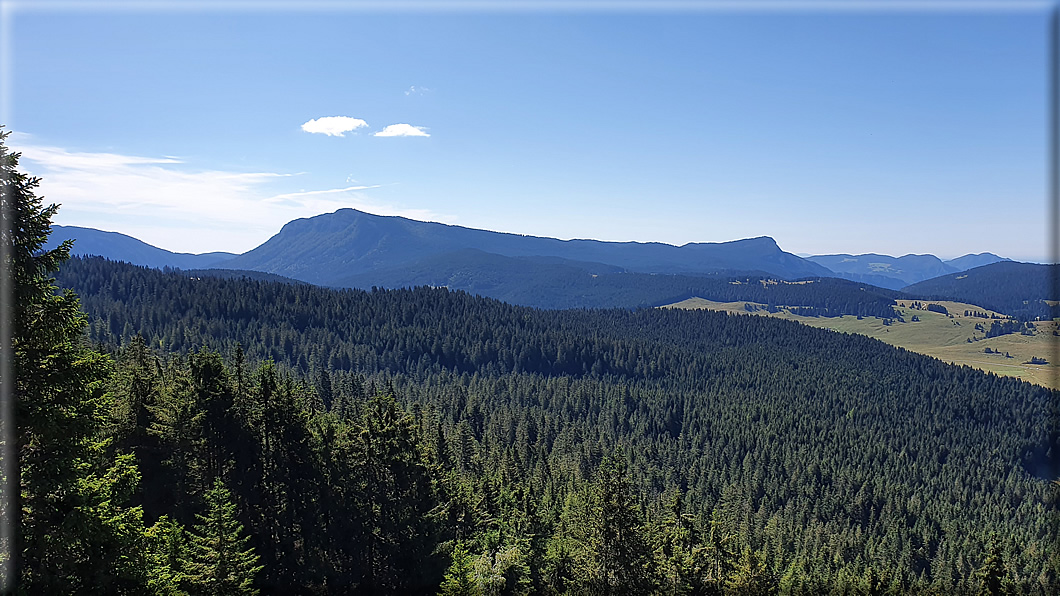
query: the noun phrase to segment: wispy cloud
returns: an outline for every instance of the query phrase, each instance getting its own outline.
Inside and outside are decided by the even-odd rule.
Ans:
[[[301,126],[302,130],[309,133],[324,134],[330,136],[345,137],[344,133],[368,126],[365,120],[346,116],[330,116],[310,120]]]
[[[432,89],[424,87],[411,86],[403,93],[407,96],[418,94],[424,94],[429,93]]]
[[[81,169],[103,169],[127,166],[155,164],[173,164],[182,163],[181,159],[171,156],[164,156],[160,158],[152,158],[132,156],[102,152],[74,152],[59,148],[46,146],[25,145],[19,148],[23,158],[42,163],[62,163],[66,168]]]
[[[11,135],[9,147],[22,153],[21,169],[42,178],[37,194],[47,203],[61,204],[56,223],[91,227],[124,233],[169,250],[184,252],[204,252],[216,250],[243,252],[265,241],[290,220],[351,207],[378,214],[444,221],[453,219],[424,210],[404,209],[375,200],[366,193],[379,185],[360,185],[329,189],[311,189],[284,192],[283,186],[290,187],[295,175],[275,172],[238,172],[213,169],[195,169],[180,159],[145,157],[106,152],[71,151],[60,147],[37,144],[27,135]]]
[[[294,192],[276,195],[265,200],[269,201],[275,201],[295,198],[308,196],[343,193],[371,189],[380,187],[382,185],[375,185],[365,186],[355,186],[333,189]]]
[[[291,192],[275,195],[264,199],[265,202],[276,204],[305,206],[311,204],[318,204],[316,197],[321,197],[329,195],[347,195],[361,191],[378,188],[382,185],[360,185],[333,189],[316,190]]]
[[[383,137],[400,137],[411,136],[428,137],[431,135],[425,132],[425,127],[413,126],[409,124],[400,123],[386,126],[383,130],[377,132],[372,136]]]

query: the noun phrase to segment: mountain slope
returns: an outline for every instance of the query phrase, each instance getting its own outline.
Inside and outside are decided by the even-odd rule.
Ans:
[[[920,255],[910,254],[899,257],[870,253],[857,255],[843,254],[817,255],[806,257],[811,261],[824,266],[843,278],[896,290],[924,280],[997,262],[1011,260],[988,252],[970,254],[944,261],[933,255],[927,254]]]
[[[958,271],[955,267],[946,264],[933,255],[917,255],[911,254],[899,257],[869,253],[859,255],[841,254],[812,256],[807,259],[823,266],[847,279],[872,283],[893,289],[897,289],[922,280]]]
[[[1007,261],[1011,261],[1011,259],[1001,257],[992,253],[986,252],[976,254],[968,254],[952,259],[945,261],[946,265],[953,267],[960,271],[964,271],[970,269],[998,262]]]
[[[350,209],[342,209],[336,212],[290,222],[269,241],[225,264],[229,268],[265,271],[324,285],[334,285],[343,279],[372,271],[395,269],[440,254],[472,249],[509,257],[557,257],[568,260],[603,263],[642,273],[707,273],[725,270],[761,271],[785,278],[829,275],[828,269],[781,250],[771,238],[764,237],[721,243],[693,243],[679,247],[662,243],[608,242],[593,240],[566,240],[495,232],[365,213]]]
[[[1044,300],[1060,300],[1053,282],[1058,272],[1056,266],[1010,261],[1002,261],[957,273],[953,273],[917,283],[903,288],[904,292],[912,296],[930,299],[949,299],[978,305],[1023,319],[1032,319],[1036,317],[1049,318],[1055,315],[1055,309],[1051,309]]]
[[[124,234],[76,226],[53,225],[46,248],[53,248],[67,239],[74,239],[74,244],[71,255],[93,255],[104,256],[109,259],[154,268],[174,267],[183,269],[211,267],[227,261],[236,255],[231,253],[215,252],[200,254],[176,253],[156,247]]]
[[[762,281],[768,274],[703,276],[633,273],[603,264],[533,257],[506,257],[473,249],[466,249],[430,257],[396,268],[366,272],[338,280],[332,286],[366,289],[376,286],[390,288],[425,286],[444,287],[501,300],[512,304],[552,309],[573,308],[631,308],[667,304],[693,296],[715,299],[740,300],[805,307],[816,314],[831,316],[842,314],[860,314],[884,317],[893,316],[892,305],[901,294],[829,277],[794,283]]]

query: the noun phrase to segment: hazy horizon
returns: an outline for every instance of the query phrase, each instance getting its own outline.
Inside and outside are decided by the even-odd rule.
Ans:
[[[922,256],[929,255],[934,256],[945,262],[946,261],[969,255],[993,252],[989,250],[984,250],[973,253],[965,253],[958,255],[946,256],[948,255],[936,255],[929,253],[911,253],[888,255],[874,251],[870,251],[866,253],[797,253],[786,249],[778,244],[781,250],[795,255],[804,258],[816,256],[822,256],[846,254],[860,255],[871,254],[878,254],[898,258],[906,256]],[[74,224],[54,224],[66,227],[78,227],[95,229],[104,232],[110,232],[117,233],[132,237],[145,242],[153,246],[167,250],[165,247],[158,246],[117,229],[93,228],[90,226],[81,226]],[[1036,263],[1047,263],[1052,262],[1047,259],[1042,260],[1024,259],[1011,257],[1007,255],[996,255],[1016,261]],[[206,254],[220,252],[229,252],[231,251],[211,250],[206,250],[193,253],[185,251],[170,251],[186,254]],[[556,239],[564,241],[575,240],[588,240],[599,241],[599,239],[583,237],[573,237],[571,238],[558,238]],[[434,222],[426,220],[421,220],[413,218],[404,218],[425,223],[438,223],[444,225],[452,225],[467,228],[467,226],[459,226],[459,224],[448,224],[444,222]],[[539,234],[522,234],[492,230],[488,230],[500,233],[536,237],[546,237]],[[716,241],[705,241],[702,243],[723,243],[744,240],[744,238]],[[650,244],[654,243],[669,244],[673,246],[683,246],[664,242],[648,241],[627,241],[637,243]],[[307,219],[321,215],[330,215],[336,212],[330,212],[297,219]],[[405,217],[403,216],[394,216],[380,215],[381,217]],[[249,249],[252,250],[261,244]],[[231,253],[238,255],[244,253]],[[368,215],[379,215],[370,213]],[[277,230],[278,235],[281,230]],[[270,240],[275,234],[269,238]]]

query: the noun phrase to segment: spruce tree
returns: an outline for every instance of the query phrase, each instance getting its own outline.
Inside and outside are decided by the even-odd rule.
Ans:
[[[188,557],[186,564],[186,580],[193,592],[216,596],[253,595],[258,593],[258,589],[253,586],[255,577],[264,567],[258,565],[259,557],[248,544],[250,538],[244,534],[243,527],[236,517],[235,507],[230,494],[221,480],[216,479],[213,488],[205,493],[206,515],[197,515],[200,523],[195,526],[189,536]]]
[[[652,592],[656,582],[652,553],[645,536],[641,511],[637,501],[637,495],[628,476],[625,457],[619,453],[606,458],[600,467],[590,493],[591,518],[588,551],[590,555],[587,572],[590,592],[602,594],[645,594]]]
[[[437,543],[434,527],[437,501],[435,482],[431,475],[426,456],[414,432],[413,421],[396,402],[392,395],[377,394],[366,405],[360,432],[355,440],[354,471],[359,483],[364,542],[362,556],[360,586],[366,592],[405,592],[423,589],[426,585],[437,584],[441,569],[434,570],[436,562],[431,554]]]
[[[750,596],[768,596],[777,593],[776,580],[766,566],[764,555],[760,552],[751,550],[749,547],[745,547],[738,564],[732,576],[727,583],[729,589],[732,593]]]
[[[103,386],[111,365],[108,357],[83,345],[82,334],[86,324],[77,296],[68,290],[60,292],[51,276],[69,256],[71,240],[45,251],[57,205],[46,206],[34,192],[41,181],[17,171],[19,153],[10,153],[4,143],[9,133],[0,131],[0,196],[3,202],[4,288],[14,307],[2,314],[9,317],[10,345],[0,357],[9,362],[13,374],[5,379],[6,399],[13,399],[13,407],[2,412],[7,425],[15,418],[14,445],[5,445],[3,505],[17,531],[8,547],[12,557],[4,583],[25,593],[142,593],[149,569],[143,555],[142,510],[124,506],[136,488],[140,475],[131,456],[114,457],[109,451],[103,425],[110,402]],[[4,441],[12,439],[8,425]]]
[[[702,589],[703,571],[707,564],[706,557],[706,548],[699,544],[699,537],[690,517],[683,513],[683,495],[679,489],[670,499],[655,541],[656,549],[655,554],[661,577],[660,591],[665,594],[676,595],[690,594]]]
[[[986,557],[975,574],[979,584],[979,594],[986,596],[999,596],[1010,592],[1010,581],[1008,577],[1001,544],[996,534],[991,534],[988,540]]]
[[[445,574],[441,587],[440,596],[478,596],[482,593],[474,581],[473,570],[474,557],[467,550],[463,541],[457,541],[454,547],[451,564]]]
[[[181,587],[185,580],[185,576],[183,572],[184,562],[187,556],[187,538],[183,526],[164,515],[152,527],[146,530],[148,560],[153,570],[148,580],[148,587],[152,593],[162,595],[172,595],[185,594]]]

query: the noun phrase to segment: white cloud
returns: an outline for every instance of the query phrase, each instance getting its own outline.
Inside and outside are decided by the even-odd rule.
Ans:
[[[179,159],[132,156],[113,153],[75,152],[58,147],[33,144],[26,134],[8,139],[11,149],[22,153],[21,170],[42,178],[37,193],[47,203],[61,204],[55,223],[90,227],[121,232],[168,250],[197,253],[219,250],[239,253],[253,248],[275,234],[288,221],[350,207],[382,215],[400,215],[412,218],[445,221],[453,219],[424,210],[404,209],[375,201],[364,193],[378,186],[361,185],[319,190],[283,191],[294,181],[291,174],[268,172],[239,172],[192,168]]]
[[[344,137],[344,133],[368,126],[365,120],[344,116],[330,116],[310,120],[301,126],[303,131],[311,133],[324,134],[330,136]]]
[[[25,159],[47,164],[61,163],[64,167],[74,169],[104,169],[128,166],[156,164],[173,164],[182,163],[179,158],[168,156],[160,158],[148,158],[100,152],[73,152],[55,147],[27,145],[18,148]]]
[[[409,86],[411,87],[403,93],[407,96],[415,94],[424,94],[433,91],[429,88],[423,87]]]
[[[377,185],[366,186],[362,185],[360,186],[354,186],[332,189],[305,191],[301,191],[281,194],[270,197],[264,200],[271,203],[278,203],[305,202],[295,200],[311,196],[339,194],[372,189],[381,187]]]
[[[415,136],[428,137],[431,135],[426,133],[424,127],[413,126],[405,123],[387,125],[382,131],[374,133],[374,136],[381,137]]]

